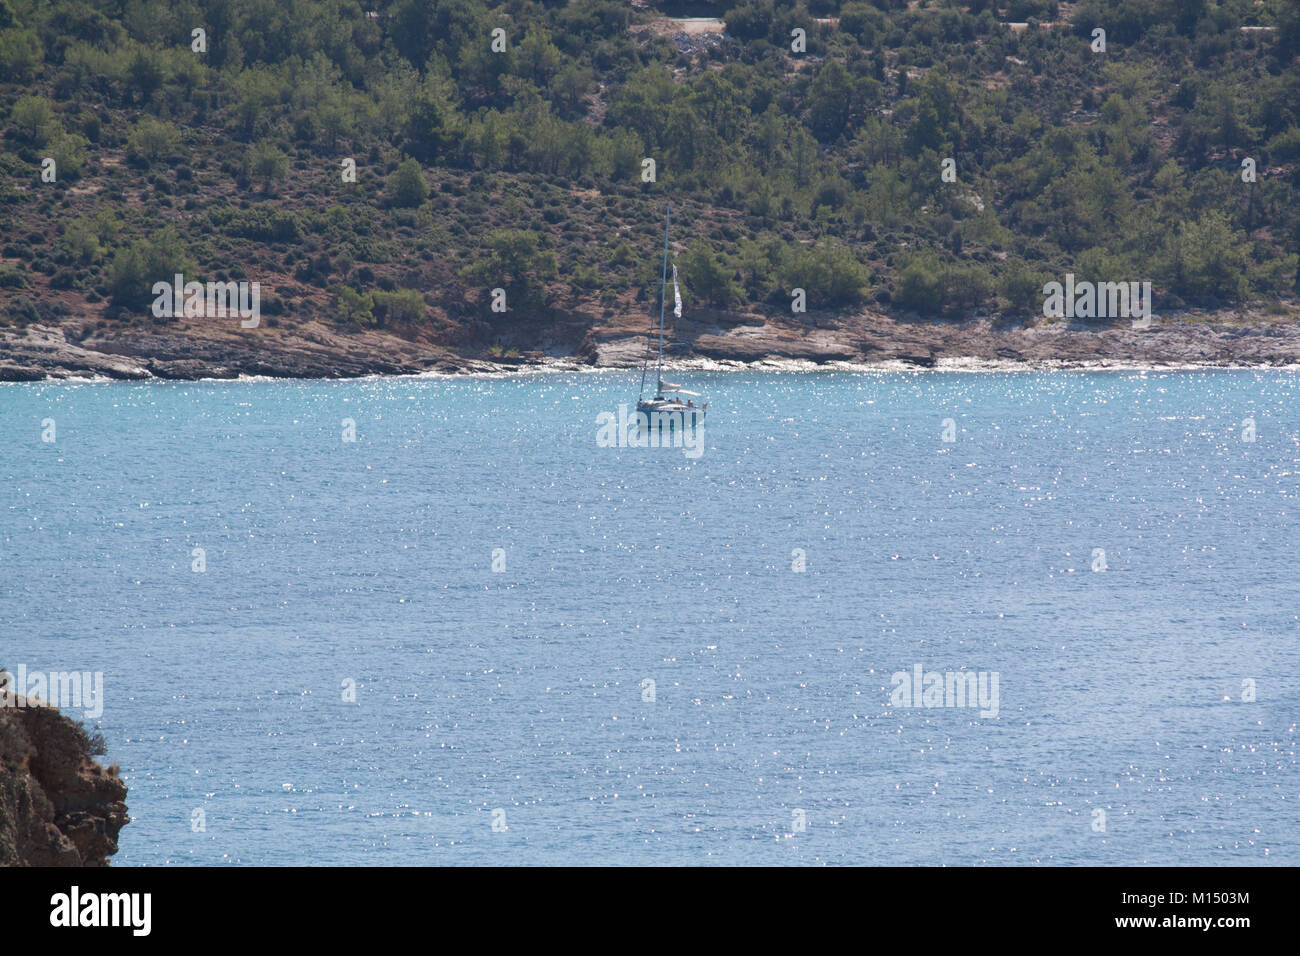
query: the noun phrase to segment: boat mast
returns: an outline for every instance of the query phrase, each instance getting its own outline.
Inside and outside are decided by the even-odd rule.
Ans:
[[[667,203],[665,223],[665,243],[661,284],[661,310],[660,323],[656,396],[662,396],[662,365],[665,309],[666,299],[666,273],[668,257],[668,249],[670,210],[670,204]]]

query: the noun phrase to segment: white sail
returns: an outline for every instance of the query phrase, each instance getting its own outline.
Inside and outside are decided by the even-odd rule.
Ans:
[[[677,275],[677,268],[675,263],[673,269],[674,298],[675,300],[674,315],[679,319],[682,315],[682,303],[678,286]]]

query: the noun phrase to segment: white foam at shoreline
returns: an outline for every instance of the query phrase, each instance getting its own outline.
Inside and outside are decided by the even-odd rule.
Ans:
[[[820,363],[804,359],[769,358],[750,362],[735,360],[691,359],[665,363],[665,372],[761,372],[781,374],[841,373],[852,374],[1002,373],[1132,371],[1300,371],[1300,364],[1275,365],[1271,364],[1242,365],[1209,363],[1159,363],[1112,360],[1079,361],[1067,360],[1022,361],[971,357],[938,358],[932,367],[898,359],[872,363],[833,361]],[[416,373],[398,375],[378,373],[342,378],[281,377],[264,375],[247,375],[174,379],[159,377],[125,380],[102,375],[42,379],[34,381],[0,382],[0,385],[163,384],[225,383],[242,384],[285,382],[334,382],[400,380],[441,380],[520,377],[562,374],[615,374],[640,372],[640,365],[597,366],[566,360],[551,360],[525,365],[481,364],[491,367],[449,371],[428,370]]]

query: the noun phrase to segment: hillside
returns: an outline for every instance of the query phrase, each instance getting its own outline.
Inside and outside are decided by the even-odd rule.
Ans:
[[[1238,363],[1296,362],[1300,235],[1300,12],[1280,0],[929,2],[648,3],[449,0],[382,3],[233,0],[0,0],[0,380],[83,374],[183,378],[245,374],[327,376],[486,368],[558,357],[601,365],[636,364],[656,306],[665,204],[673,204],[673,251],[688,309],[673,337],[675,356],[750,362],[767,357],[931,363],[942,357]],[[1139,336],[1122,323],[1044,319],[1042,286],[1067,274],[1092,282],[1151,281],[1159,323]],[[255,329],[231,317],[154,315],[154,283],[180,275],[199,282],[258,282],[261,317]]]

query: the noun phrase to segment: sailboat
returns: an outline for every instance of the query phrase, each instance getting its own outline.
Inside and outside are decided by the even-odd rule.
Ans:
[[[708,403],[696,405],[692,399],[702,396],[696,392],[686,390],[681,385],[667,382],[663,378],[664,327],[668,270],[668,255],[670,216],[670,205],[666,210],[664,255],[661,282],[661,304],[658,341],[657,384],[654,399],[645,399],[646,376],[648,371],[649,339],[642,372],[641,387],[637,404],[637,411],[644,414],[651,425],[657,422],[666,423],[671,426],[678,421],[687,428],[703,422]],[[673,264],[674,314],[679,319],[682,314],[682,304],[677,279],[677,266]]]

